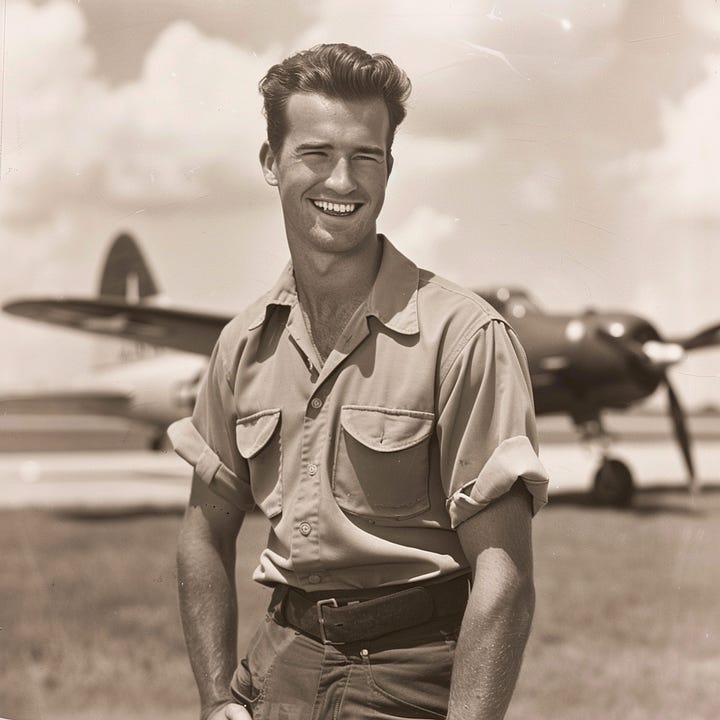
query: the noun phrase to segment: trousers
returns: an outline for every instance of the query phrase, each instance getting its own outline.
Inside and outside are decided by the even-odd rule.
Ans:
[[[255,720],[390,720],[398,718],[423,720],[446,717],[453,660],[462,615],[433,619],[421,625],[388,634],[376,639],[335,645],[325,644],[286,624],[282,610],[283,593],[276,591],[265,616],[249,644],[246,656],[240,661],[231,683],[231,691],[236,700],[247,705]]]

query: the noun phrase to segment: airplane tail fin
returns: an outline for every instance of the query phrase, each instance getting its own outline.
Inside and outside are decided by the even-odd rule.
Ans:
[[[101,298],[124,301],[130,304],[138,304],[161,301],[159,288],[138,243],[129,233],[121,233],[113,241],[107,253],[99,281],[98,293]],[[103,368],[154,357],[162,351],[145,343],[126,340],[116,340],[112,342],[104,341],[95,352],[95,368]]]
[[[146,299],[159,295],[159,288],[137,243],[129,233],[122,233],[116,237],[107,254],[99,283],[99,296],[107,298],[122,299],[130,303],[138,303]]]

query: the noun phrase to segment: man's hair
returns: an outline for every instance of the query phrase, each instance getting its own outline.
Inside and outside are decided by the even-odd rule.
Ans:
[[[290,96],[295,93],[317,93],[333,99],[350,100],[382,99],[387,107],[390,127],[387,148],[391,148],[396,128],[406,116],[405,103],[410,95],[411,85],[406,73],[384,54],[371,54],[355,46],[339,43],[318,45],[308,50],[299,52],[271,67],[259,84],[259,90],[263,96],[268,142],[274,153],[280,152],[287,131],[285,107]]]

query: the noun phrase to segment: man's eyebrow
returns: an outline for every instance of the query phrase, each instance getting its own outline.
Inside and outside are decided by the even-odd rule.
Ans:
[[[386,153],[385,147],[371,146],[361,146],[356,149],[358,153],[373,155],[380,157],[384,157]]]
[[[328,143],[318,142],[305,142],[295,147],[295,152],[299,152],[311,150],[327,150],[332,148],[332,145]],[[377,146],[360,146],[354,149],[356,153],[372,155],[377,157],[384,158],[386,154],[385,148]]]
[[[329,144],[320,142],[315,143],[311,142],[307,142],[299,145],[295,147],[295,151],[313,150],[317,150],[328,149],[331,147]]]

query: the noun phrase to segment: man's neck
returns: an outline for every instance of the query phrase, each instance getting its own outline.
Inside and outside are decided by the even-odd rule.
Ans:
[[[336,307],[363,300],[367,297],[379,270],[382,253],[382,245],[379,239],[374,243],[365,245],[349,253],[293,253],[291,248],[295,280],[301,304],[311,317],[327,308]]]
[[[378,272],[382,255],[382,245],[379,238],[376,243],[368,244],[351,253],[293,254],[293,267],[300,305],[309,327],[310,334],[323,362],[329,354],[353,313],[368,296]]]

